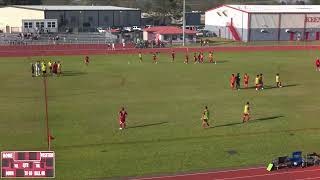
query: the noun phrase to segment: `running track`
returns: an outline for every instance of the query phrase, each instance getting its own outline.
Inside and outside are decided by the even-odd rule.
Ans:
[[[284,169],[270,172],[266,171],[266,167],[247,168],[245,169],[229,170],[209,172],[197,173],[186,174],[167,176],[150,177],[140,178],[134,178],[130,180],[320,180],[320,167],[313,167],[304,168]]]
[[[313,45],[299,46],[290,45],[278,46],[229,46],[231,47],[223,46],[201,47],[177,48],[165,48],[143,49],[138,49],[131,47],[125,48],[117,47],[116,50],[112,50],[108,49],[107,45],[87,44],[80,44],[66,45],[60,44],[62,45],[26,45],[28,46],[20,45],[4,46],[0,46],[0,57],[20,57],[43,56],[54,56],[77,55],[91,55],[98,54],[102,55],[111,54],[135,54],[141,51],[143,53],[152,53],[156,52],[167,53],[171,52],[173,49],[177,52],[208,52],[213,50],[216,52],[221,52],[244,51],[286,51],[309,50],[316,50],[320,49],[320,46]]]

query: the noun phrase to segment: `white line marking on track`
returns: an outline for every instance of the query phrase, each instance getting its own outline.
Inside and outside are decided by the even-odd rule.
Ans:
[[[214,179],[215,180],[230,180],[237,179],[252,178],[256,177],[271,176],[278,175],[287,174],[302,173],[307,172],[320,171],[320,169],[317,169],[313,170],[309,170],[299,171],[283,172],[276,173],[264,174],[257,175],[247,176],[241,176],[228,178],[224,178]]]
[[[294,180],[309,180],[320,179],[320,177],[313,177],[311,178],[310,176],[310,178],[296,179]]]
[[[181,177],[188,176],[205,175],[209,174],[226,173],[230,172],[245,171],[252,170],[263,169],[267,169],[264,167],[256,167],[254,168],[250,168],[236,169],[230,170],[214,171],[210,172],[196,173],[184,174],[178,175],[162,176],[153,177],[139,178],[135,178],[130,180],[144,180],[159,179],[168,178]]]

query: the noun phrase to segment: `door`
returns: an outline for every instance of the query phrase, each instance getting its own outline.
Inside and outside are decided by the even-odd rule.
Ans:
[[[319,40],[320,34],[320,32],[316,32],[316,40]]]
[[[295,32],[294,34],[294,32],[290,32],[290,41],[294,41]]]
[[[308,41],[309,40],[309,36],[310,32],[305,32],[305,40]]]

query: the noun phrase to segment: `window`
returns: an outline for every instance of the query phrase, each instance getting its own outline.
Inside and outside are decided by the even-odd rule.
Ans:
[[[40,22],[36,22],[36,27],[39,28],[40,28]]]
[[[183,35],[180,35],[180,40],[183,40]]]
[[[104,22],[109,22],[109,16],[104,16]]]
[[[50,28],[51,28],[52,25],[51,22],[47,22],[47,27]]]
[[[43,28],[44,28],[44,22],[40,22],[40,27]]]
[[[71,23],[76,23],[76,18],[77,17],[73,16],[71,18]]]
[[[56,27],[56,23],[54,22],[52,22],[52,26],[51,24],[52,28],[54,28]]]
[[[172,35],[172,40],[177,40],[177,35]]]
[[[189,40],[193,40],[193,35],[189,35],[188,38]]]
[[[164,35],[164,40],[167,40],[165,41],[169,40],[169,35]]]
[[[24,22],[24,28],[32,28],[32,22]]]

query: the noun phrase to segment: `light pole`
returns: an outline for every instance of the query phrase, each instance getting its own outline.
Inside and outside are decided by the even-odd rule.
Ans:
[[[185,18],[185,0],[183,0],[183,46],[185,46],[185,25],[186,27]]]

